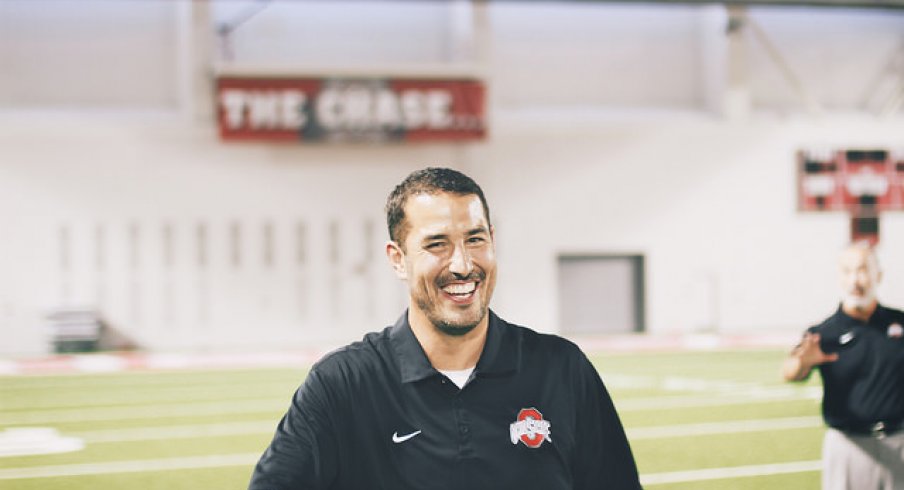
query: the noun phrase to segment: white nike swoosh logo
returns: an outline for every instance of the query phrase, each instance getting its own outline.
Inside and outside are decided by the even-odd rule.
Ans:
[[[422,430],[420,430],[401,436],[400,437],[396,431],[393,435],[392,439],[394,443],[401,443],[406,441],[420,434]]]

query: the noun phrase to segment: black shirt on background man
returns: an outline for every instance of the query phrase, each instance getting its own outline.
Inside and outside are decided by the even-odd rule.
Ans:
[[[819,365],[824,387],[823,415],[828,426],[855,432],[868,432],[875,422],[881,421],[890,428],[904,423],[904,326],[904,312],[878,305],[867,321],[858,320],[846,314],[841,307],[834,314],[819,325],[808,329],[809,334],[820,334],[820,344],[823,352],[840,354],[836,361]]]
[[[882,276],[875,250],[869,242],[855,242],[845,248],[839,258],[839,275],[841,290],[841,304],[834,314],[819,325],[808,329],[800,342],[791,352],[782,365],[782,376],[789,381],[801,381],[809,378],[814,368],[818,368],[823,381],[823,416],[827,426],[823,439],[821,480],[823,490],[851,490],[904,488],[904,347],[904,313],[878,304],[877,289]]]

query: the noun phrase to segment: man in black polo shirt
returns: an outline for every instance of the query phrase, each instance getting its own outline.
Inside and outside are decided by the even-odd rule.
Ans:
[[[328,355],[313,366],[254,471],[249,490],[325,489],[366,490],[446,489],[450,490],[513,489],[640,489],[635,463],[614,406],[594,367],[573,343],[505,322],[488,309],[496,278],[494,235],[484,194],[475,181],[451,169],[428,168],[411,174],[390,194],[386,208],[390,239],[385,251],[397,276],[408,283],[410,306],[394,325]]]
[[[843,290],[842,302],[836,313],[820,324],[808,329],[802,341],[792,352],[783,365],[783,376],[790,381],[806,380],[814,367],[818,366],[824,384],[823,415],[828,426],[823,444],[823,490],[881,490],[904,489],[904,367],[904,312],[882,306],[877,301],[875,292],[881,276],[874,250],[866,243],[856,243],[843,250],[840,261],[841,282]]]

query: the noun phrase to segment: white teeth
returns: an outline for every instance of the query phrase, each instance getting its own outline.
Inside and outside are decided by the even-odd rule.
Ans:
[[[442,288],[446,293],[457,295],[464,295],[472,293],[476,288],[476,282],[469,282],[467,283],[460,283],[450,284]]]

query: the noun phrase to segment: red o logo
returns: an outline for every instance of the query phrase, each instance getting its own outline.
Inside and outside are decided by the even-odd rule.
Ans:
[[[520,435],[520,440],[529,447],[536,448],[540,446],[547,436],[548,432],[543,430],[535,431],[532,422],[543,421],[543,416],[537,409],[533,408],[520,409],[517,419],[520,422],[525,422],[531,426],[529,430]]]

